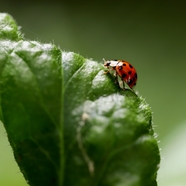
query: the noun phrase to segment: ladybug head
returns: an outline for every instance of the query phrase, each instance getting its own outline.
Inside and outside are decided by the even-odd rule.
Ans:
[[[104,66],[109,67],[110,66],[110,62],[106,62],[105,61]]]
[[[104,63],[104,66],[109,67],[111,63],[110,61],[105,61],[107,60],[103,59]]]

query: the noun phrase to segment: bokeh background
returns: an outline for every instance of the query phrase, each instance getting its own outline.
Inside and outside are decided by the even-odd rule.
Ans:
[[[158,135],[159,146],[161,149],[162,160],[158,174],[158,186],[186,186],[186,116],[185,112],[186,108],[186,8],[186,0],[168,1],[151,0],[135,1],[126,0],[118,1],[108,0],[103,1],[99,0],[90,1],[84,0],[54,1],[20,1],[2,0],[0,3],[0,12],[6,12],[10,14],[15,18],[26,38],[30,40],[36,40],[47,43],[52,42],[61,47],[62,50],[69,51],[73,51],[87,57],[101,62],[103,57],[106,59],[123,59],[128,61],[136,67],[139,79],[135,89],[140,95],[144,97],[152,108],[155,131]],[[3,125],[0,122],[0,186],[28,186],[14,160],[11,148],[10,148]]]

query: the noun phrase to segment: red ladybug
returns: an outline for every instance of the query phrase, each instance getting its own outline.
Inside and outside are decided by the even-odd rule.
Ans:
[[[104,66],[105,66],[109,69],[113,70],[117,73],[115,75],[120,77],[122,81],[124,81],[131,89],[136,85],[137,79],[137,72],[135,68],[129,63],[127,61],[121,60],[107,60],[103,59],[104,61]]]

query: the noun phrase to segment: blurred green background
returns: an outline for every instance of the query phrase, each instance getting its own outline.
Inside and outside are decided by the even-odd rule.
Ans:
[[[61,47],[62,50],[69,51],[73,51],[89,58],[102,62],[102,58],[109,59],[123,59],[128,61],[136,67],[139,79],[135,90],[144,97],[152,108],[155,131],[158,135],[159,145],[161,149],[162,159],[158,176],[158,182],[159,186],[186,186],[186,152],[185,148],[186,134],[186,117],[185,113],[186,101],[186,82],[186,1],[158,1],[154,0],[134,1],[125,0],[121,1],[101,1],[96,0],[92,1],[77,1],[73,0],[65,1],[15,1],[5,0],[0,2],[0,12],[6,12],[12,15],[16,20],[26,38],[32,40],[38,40],[42,42],[52,42]],[[14,160],[10,146],[7,140],[6,133],[0,122],[0,186],[27,186],[26,182],[23,178],[21,173]]]

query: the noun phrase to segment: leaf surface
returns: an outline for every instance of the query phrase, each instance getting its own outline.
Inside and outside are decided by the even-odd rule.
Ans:
[[[152,114],[149,106],[144,99],[135,94],[134,92],[128,89],[124,91],[115,84],[113,78],[110,74],[104,74],[104,69],[103,65],[95,61],[87,59],[79,55],[72,52],[62,52],[59,48],[52,44],[44,44],[34,41],[28,41],[24,40],[15,23],[9,15],[0,14],[0,36],[3,35],[0,39],[0,69],[1,117],[7,132],[9,141],[12,147],[17,162],[25,178],[31,186],[37,186],[41,185],[50,186],[78,186],[82,185],[97,186],[118,186],[122,185],[129,186],[156,186],[156,175],[160,158],[159,151],[152,127]],[[1,26],[7,23],[10,27]]]

